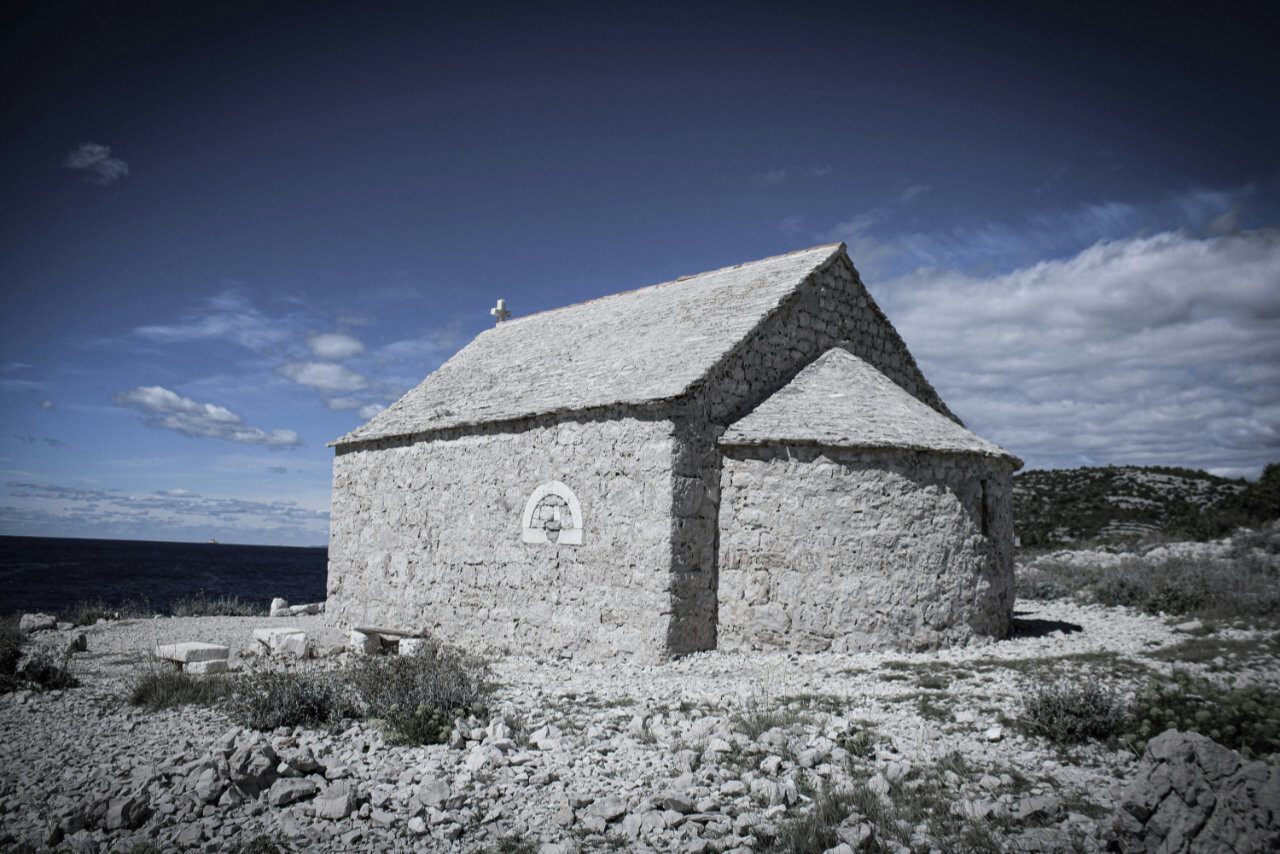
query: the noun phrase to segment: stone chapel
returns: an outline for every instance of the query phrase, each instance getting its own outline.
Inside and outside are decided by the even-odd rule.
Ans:
[[[511,320],[499,304],[496,326],[483,332],[399,401],[335,442],[327,611],[339,625],[425,630],[473,650],[515,649],[548,655],[594,657],[628,654],[656,660],[709,648],[853,651],[879,647],[925,649],[1007,634],[1013,607],[1011,475],[1022,464],[1014,455],[968,431],[940,399],[863,285],[842,244],[819,246]]]

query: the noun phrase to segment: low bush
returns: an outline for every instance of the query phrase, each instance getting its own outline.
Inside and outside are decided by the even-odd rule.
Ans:
[[[18,616],[0,621],[0,694],[21,689],[44,690],[58,690],[76,687],[79,683],[67,666],[68,656],[57,657],[49,650],[39,649],[22,661],[25,636],[21,631]]]
[[[943,767],[915,770],[896,785],[891,799],[882,798],[862,783],[813,793],[813,804],[804,812],[779,822],[776,835],[770,839],[757,835],[758,850],[772,854],[818,854],[840,844],[839,829],[848,819],[852,825],[866,820],[874,829],[866,850],[939,850],[961,854],[992,854],[1003,850],[988,820],[973,820],[954,810],[957,792],[942,785]]]
[[[1150,739],[1168,729],[1197,732],[1239,752],[1248,758],[1265,756],[1280,750],[1280,695],[1258,686],[1229,689],[1221,688],[1206,680],[1195,678],[1184,672],[1178,671],[1168,680],[1152,680],[1138,691],[1131,705],[1131,713],[1125,737],[1136,752],[1141,753]]]
[[[67,666],[67,655],[59,658],[46,650],[40,650],[29,657],[26,663],[18,669],[17,678],[20,684],[38,690],[60,690],[76,687],[79,683]]]
[[[843,749],[853,757],[859,759],[874,759],[879,746],[889,740],[874,729],[874,724],[865,721],[852,724],[841,734],[836,739],[837,746]]]
[[[1118,692],[1095,680],[1076,683],[1046,685],[1023,697],[1023,710],[1018,722],[1026,732],[1046,738],[1052,742],[1065,745],[1081,743],[1088,740],[1101,740],[1121,735],[1126,722],[1126,710]]]
[[[1125,561],[1122,565],[1104,571],[1094,584],[1094,597],[1100,604],[1132,607],[1149,614],[1204,614],[1218,610],[1221,600],[1230,593],[1223,585],[1223,572],[1213,565],[1187,560],[1170,560],[1153,565],[1139,561]]]
[[[195,594],[175,599],[169,607],[173,616],[178,617],[224,616],[245,617],[263,616],[267,614],[267,608],[242,601],[236,596],[210,596],[202,589]]]
[[[191,704],[207,706],[214,706],[228,698],[232,692],[229,680],[216,676],[197,676],[149,662],[147,667],[139,672],[128,684],[128,700],[131,704],[152,711]]]
[[[413,656],[361,657],[348,666],[344,678],[371,717],[383,722],[388,739],[394,742],[423,744],[442,743],[448,739],[454,717],[480,710],[492,689],[488,666],[481,660],[466,656],[458,649],[430,638]]]
[[[352,694],[339,672],[310,669],[291,668],[280,670],[261,670],[244,675],[235,680],[235,691],[226,704],[227,711],[234,720],[249,728],[266,731],[281,727],[311,726],[316,727],[335,726],[344,718],[356,717],[358,713]]]
[[[1051,560],[1038,561],[1033,568],[1019,569],[1016,581],[1017,595],[1030,599],[1051,599],[1075,596],[1083,600],[1107,605],[1131,607],[1153,615],[1161,613],[1204,618],[1265,617],[1280,615],[1280,579],[1266,563],[1244,555],[1235,559],[1199,560],[1183,557],[1154,560],[1133,556],[1105,568]]]
[[[1049,568],[1038,568],[1021,571],[1017,574],[1015,584],[1017,598],[1041,601],[1070,597],[1076,590],[1069,578],[1063,578],[1061,573]]]
[[[734,729],[746,735],[754,741],[770,729],[789,726],[810,719],[809,715],[798,710],[779,708],[769,708],[757,707],[733,716],[731,723]]]
[[[487,848],[485,854],[537,854],[540,848],[537,843],[526,838],[521,834],[517,832],[502,837]]]
[[[147,599],[133,600],[111,605],[102,598],[91,600],[82,600],[58,613],[58,621],[71,623],[76,626],[87,626],[95,624],[99,619],[112,620],[145,618],[154,614]]]
[[[862,787],[827,790],[816,793],[812,805],[802,813],[779,824],[777,835],[769,840],[757,838],[761,845],[759,850],[768,854],[818,854],[841,843],[836,830],[851,813],[859,812],[873,820],[881,818],[884,808],[878,797]]]
[[[21,656],[21,649],[24,638],[19,628],[18,618],[9,618],[0,623],[0,678],[15,676]]]

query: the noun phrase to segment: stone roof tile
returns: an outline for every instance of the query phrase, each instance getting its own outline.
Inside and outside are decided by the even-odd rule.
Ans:
[[[808,365],[790,382],[725,431],[719,441],[723,446],[799,443],[840,447],[909,449],[974,454],[1009,459],[1020,467],[1021,461],[1008,451],[983,439],[919,401],[867,362],[841,348],[833,348]]]
[[[640,405],[677,397],[700,380],[814,272],[845,253],[844,244],[831,244],[713,271],[499,323],[481,334],[396,403],[332,444],[341,445],[444,429],[617,404]]]

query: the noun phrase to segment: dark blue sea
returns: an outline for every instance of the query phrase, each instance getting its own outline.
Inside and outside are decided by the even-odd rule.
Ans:
[[[166,613],[173,600],[204,592],[211,597],[233,596],[266,608],[273,597],[283,597],[293,604],[324,601],[328,549],[295,547],[0,536],[0,615],[16,612],[42,611],[55,612],[86,600],[103,600],[111,605],[142,604],[156,612]]]

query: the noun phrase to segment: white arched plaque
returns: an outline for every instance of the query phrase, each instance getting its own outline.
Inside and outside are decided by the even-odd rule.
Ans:
[[[543,543],[559,545],[581,545],[583,541],[582,515],[578,499],[566,485],[558,481],[550,481],[537,486],[526,503],[522,517],[522,541],[528,543]]]

